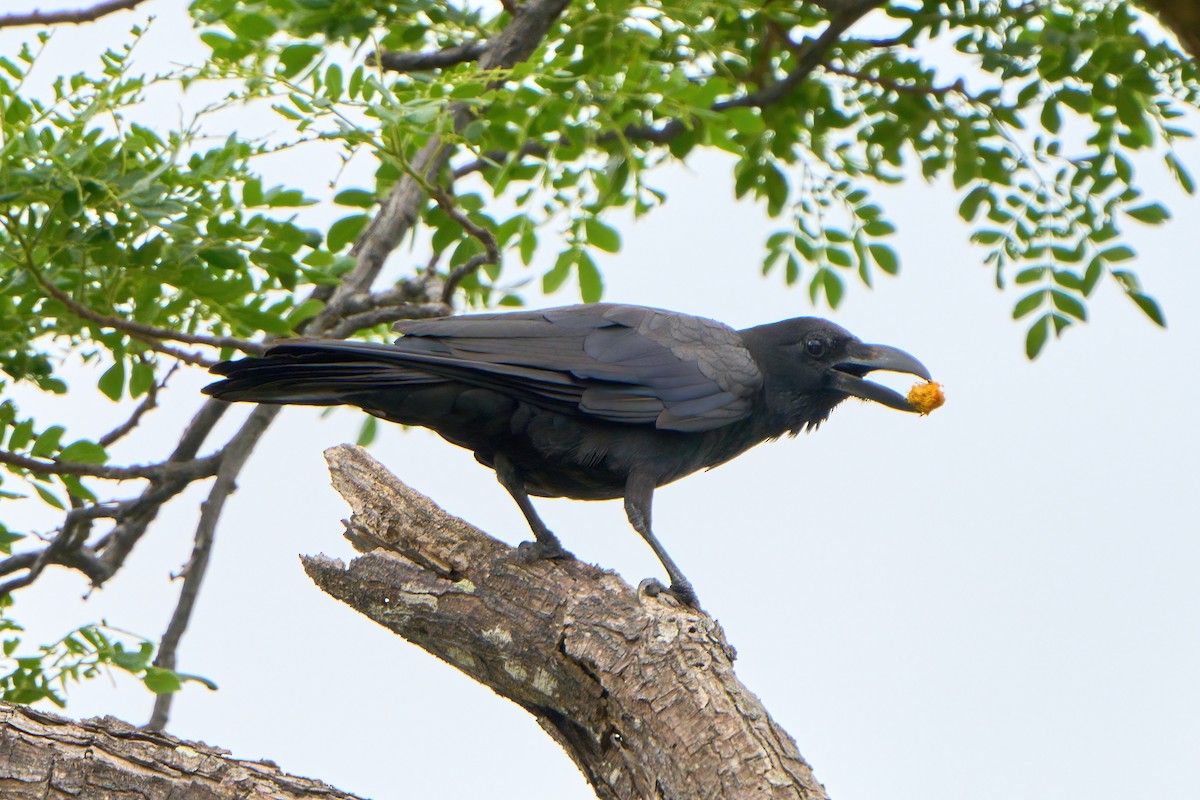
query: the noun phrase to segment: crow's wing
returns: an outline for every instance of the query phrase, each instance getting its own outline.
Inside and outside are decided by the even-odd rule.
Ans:
[[[762,375],[736,331],[715,321],[650,308],[611,304],[597,304],[527,312],[474,315],[397,323],[396,330],[404,334],[391,348],[387,361],[420,372],[490,388],[562,411],[613,422],[651,424],[666,430],[701,431],[721,427],[750,415],[753,397],[762,385]]]

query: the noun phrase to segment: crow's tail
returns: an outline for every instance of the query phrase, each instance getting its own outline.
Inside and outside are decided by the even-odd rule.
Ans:
[[[203,392],[215,398],[232,402],[241,401],[274,404],[319,405],[357,404],[362,395],[443,380],[412,366],[398,362],[394,346],[360,342],[303,340],[275,345],[264,356],[223,362],[213,367],[210,371],[225,378],[204,387]]]

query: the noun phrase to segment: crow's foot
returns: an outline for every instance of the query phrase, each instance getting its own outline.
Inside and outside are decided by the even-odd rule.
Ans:
[[[639,585],[639,590],[652,597],[657,597],[663,594],[667,594],[685,606],[700,610],[698,598],[690,583],[684,582],[675,582],[668,588],[656,579],[650,578],[642,581]]]
[[[571,553],[565,550],[557,540],[522,541],[516,548],[516,560],[521,563],[528,563],[545,559],[570,559],[574,557]]]

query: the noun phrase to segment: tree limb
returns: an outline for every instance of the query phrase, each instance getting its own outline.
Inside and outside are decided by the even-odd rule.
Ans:
[[[64,305],[76,315],[103,327],[113,328],[152,344],[172,341],[221,348],[228,347],[252,354],[262,354],[266,348],[260,343],[236,337],[196,334],[148,325],[120,317],[101,313],[76,300],[36,271],[31,271],[34,277],[46,292]],[[178,351],[162,350],[183,361],[190,361],[186,356],[181,356]]]
[[[1158,17],[1162,24],[1175,34],[1184,48],[1194,58],[1200,58],[1200,5],[1193,0],[1139,0],[1140,5],[1149,9]]]
[[[287,774],[270,762],[241,760],[223,750],[159,733],[142,730],[109,716],[75,722],[50,713],[0,702],[0,796],[8,800],[108,800],[144,798],[193,798],[197,800],[243,800],[250,797],[277,800],[362,800],[318,781]]]
[[[125,10],[130,10],[141,4],[145,0],[107,0],[90,7],[71,11],[67,10],[50,12],[36,11],[0,16],[0,28],[39,25],[48,25],[68,23],[75,24],[90,22],[112,13]]]
[[[600,798],[827,798],[794,744],[732,671],[734,654],[717,622],[701,612],[679,606],[671,597],[640,594],[613,573],[573,560],[520,563],[515,550],[445,512],[400,482],[360,448],[340,445],[326,452],[335,486],[353,509],[346,536],[364,554],[349,565],[320,556],[303,558],[306,571],[323,590],[525,708],[574,760]]]
[[[183,572],[184,578],[177,604],[160,643],[154,662],[155,666],[171,670],[175,670],[178,647],[189,623],[208,565],[219,519],[227,499],[236,490],[236,477],[258,442],[280,410],[279,406],[258,406],[251,414],[231,443],[221,454],[221,462],[208,497],[202,504],[200,517],[194,537],[193,551]],[[153,712],[146,728],[163,731],[169,718],[174,693],[163,693],[156,696]]]
[[[123,467],[35,458],[0,450],[0,463],[43,475],[65,475],[94,477],[100,479],[117,481],[174,477],[184,476],[188,481],[211,476],[216,473],[218,457],[214,456],[182,462],[168,461],[154,464]]]
[[[392,52],[370,53],[365,60],[368,66],[377,64],[385,70],[400,72],[426,71],[478,60],[486,50],[486,42],[469,42],[435,51],[425,52]]]

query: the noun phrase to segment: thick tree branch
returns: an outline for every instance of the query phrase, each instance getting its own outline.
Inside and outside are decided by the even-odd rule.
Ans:
[[[1139,0],[1139,4],[1155,13],[1163,24],[1176,35],[1182,45],[1193,58],[1200,58],[1200,4],[1193,0]]]
[[[17,467],[41,475],[66,475],[97,478],[105,480],[121,481],[134,479],[181,478],[192,480],[208,477],[215,474],[219,457],[214,456],[182,462],[169,461],[153,464],[124,467],[36,458],[0,450],[0,464]]]
[[[377,64],[385,70],[400,72],[411,72],[432,70],[478,60],[486,50],[486,44],[481,42],[469,42],[435,51],[425,52],[394,52],[372,53],[367,56],[366,62],[369,66]]]
[[[525,708],[576,762],[600,798],[826,798],[792,740],[732,672],[734,654],[717,622],[700,612],[679,606],[671,597],[640,594],[614,574],[574,560],[521,563],[515,550],[445,512],[397,480],[360,448],[342,446],[326,451],[335,486],[354,509],[346,535],[364,555],[347,566],[324,557],[304,558],[305,570],[323,590]]]
[[[37,11],[0,16],[0,28],[24,26],[61,24],[65,23],[78,24],[94,21],[109,14],[125,10],[130,10],[141,4],[145,0],[108,0],[87,8],[49,12]]]
[[[242,800],[255,797],[274,800],[361,800],[318,781],[286,774],[271,762],[240,760],[224,750],[158,733],[146,731],[110,717],[74,722],[51,713],[0,702],[0,796],[8,800],[97,800],[169,798],[204,800]]]

